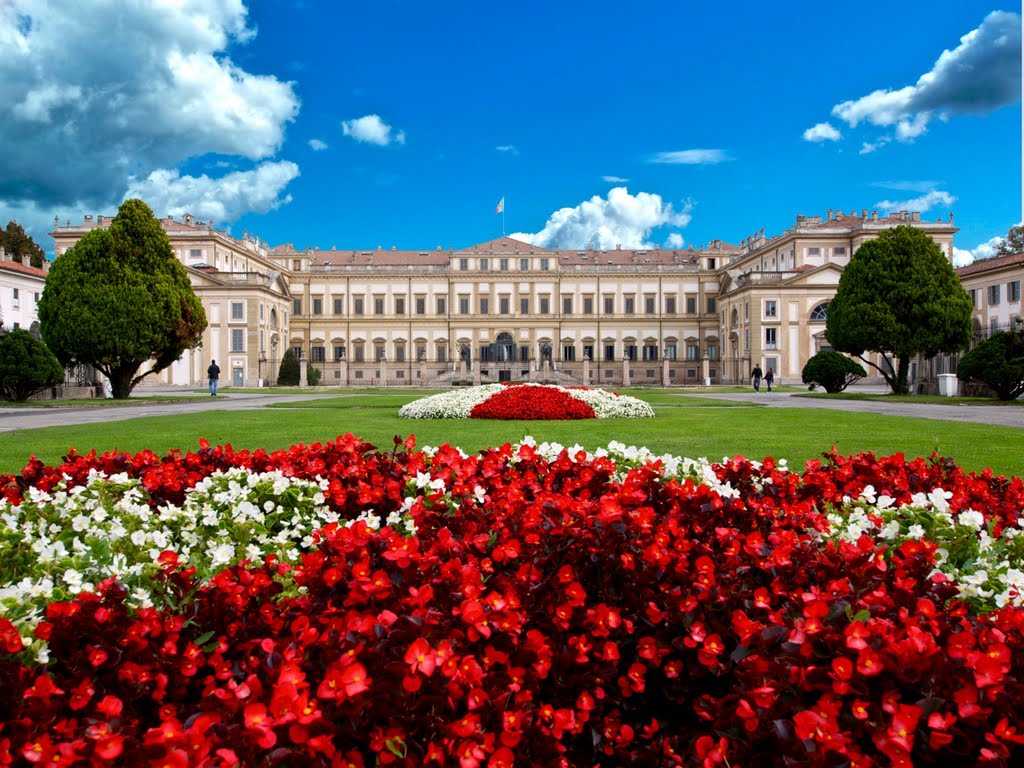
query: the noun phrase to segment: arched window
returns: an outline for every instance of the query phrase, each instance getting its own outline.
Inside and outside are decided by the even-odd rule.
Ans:
[[[824,322],[827,318],[828,302],[824,302],[819,304],[812,309],[810,315],[810,321]]]

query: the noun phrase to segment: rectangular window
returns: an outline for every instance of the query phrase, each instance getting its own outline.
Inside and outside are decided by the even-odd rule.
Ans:
[[[575,361],[575,346],[570,344],[562,346],[562,360],[567,362],[571,362]]]
[[[820,255],[820,247],[807,247],[807,256],[816,256]]]
[[[777,329],[773,328],[765,328],[765,348],[771,350],[777,349]]]
[[[707,268],[710,270],[714,270],[716,267],[716,259],[714,258],[708,258],[707,261]]]
[[[302,298],[294,298],[293,301],[293,315],[301,315],[302,311]]]
[[[615,357],[615,348],[613,344],[605,344],[604,347],[604,361],[609,362],[614,361]]]
[[[324,363],[326,358],[325,355],[325,347],[321,346],[312,346],[310,349],[310,362],[315,363]]]
[[[624,314],[635,314],[635,298],[631,296],[626,296],[628,297],[624,297]]]
[[[673,361],[677,360],[677,344],[666,344],[665,349],[665,356],[668,360]]]
[[[190,249],[190,258],[194,259],[198,259],[202,257],[202,249]]]
[[[312,311],[314,315],[323,315],[323,299],[320,297],[316,297],[312,299]]]
[[[1007,282],[1007,298],[1008,302],[1015,302],[1020,301],[1021,292],[1020,290],[1021,286],[1020,279],[1016,281]]]
[[[529,271],[529,259],[521,258],[519,262],[519,270],[524,272]]]
[[[655,303],[656,301],[654,296],[645,296],[644,303],[644,310],[645,314],[655,314],[656,310]]]
[[[244,302],[231,302],[231,320],[244,320]]]
[[[364,313],[364,298],[360,297],[356,297],[354,300],[353,311],[356,316],[362,316]]]
[[[676,296],[666,296],[665,301],[665,314],[676,314]]]
[[[480,297],[479,301],[480,311],[480,315],[485,315],[489,314],[489,297]]]
[[[374,314],[379,316],[385,314],[385,299],[382,297],[374,297]]]
[[[541,271],[549,271],[549,258],[542,258],[540,261],[540,267]]]
[[[442,363],[447,362],[447,349],[445,343],[438,343],[436,346],[436,361]]]
[[[548,296],[540,297],[540,314],[545,315],[550,314],[550,299]]]
[[[637,347],[634,343],[629,345],[626,345],[624,349],[626,357],[631,361],[636,361],[638,352],[637,351]]]
[[[695,314],[697,311],[697,301],[696,297],[686,297],[686,314]]]
[[[699,344],[695,343],[686,343],[686,360],[691,361],[697,361],[700,357]]]
[[[716,312],[716,297],[709,297],[706,299],[707,303],[707,313],[712,314]]]
[[[479,261],[479,271],[489,271],[489,259],[485,258],[481,258]]]
[[[333,298],[333,313],[336,315],[342,315],[344,311],[344,304],[342,298]]]
[[[298,259],[294,259],[292,262],[292,271],[301,271],[302,262]]]
[[[447,306],[446,297],[436,297],[436,315],[445,315],[447,312]]]
[[[709,343],[706,348],[709,359],[714,360],[718,359],[718,345],[716,344]],[[711,375],[714,376],[713,372]]]
[[[379,362],[380,361],[384,361],[386,358],[386,349],[385,344],[381,343],[376,343],[374,347],[375,360]]]
[[[988,303],[991,305],[999,305],[1001,300],[1001,285],[991,285],[988,290]]]
[[[583,313],[586,315],[592,315],[594,308],[594,301],[592,297],[585,297],[583,300]]]
[[[614,314],[614,297],[610,295],[606,295],[603,299],[604,310],[604,314],[609,315]]]
[[[460,258],[459,263],[459,271],[468,271],[469,267],[469,260],[466,258]]]
[[[583,346],[583,359],[588,360],[592,360],[594,355],[594,345],[588,344]]]
[[[262,321],[264,320],[264,306],[261,302],[261,304],[259,304],[259,320]]]
[[[500,258],[499,265],[500,271],[509,271],[509,258]]]
[[[572,304],[573,304],[571,296],[564,296],[562,300],[563,304],[562,307],[562,311],[563,315],[572,315]]]
[[[834,248],[833,249],[833,255],[845,255],[846,253],[846,248],[844,247],[836,247]]]
[[[334,358],[335,362],[341,361],[345,359],[345,343],[338,343],[333,345]]]
[[[499,310],[501,315],[506,316],[510,314],[510,296],[501,296],[499,299]]]
[[[765,303],[765,314],[764,312],[766,318],[777,318],[777,301],[773,300],[766,300]]]
[[[365,362],[365,347],[363,343],[358,343],[353,346],[354,355],[354,359],[356,363],[361,363]]]
[[[395,349],[395,361],[398,363],[404,363],[406,356],[406,350],[404,344],[396,344]]]
[[[231,329],[231,347],[230,351],[233,353],[237,353],[244,352],[245,329]]]
[[[745,302],[744,305],[744,320],[748,320],[750,315],[749,308],[750,310],[750,306],[749,302]]]
[[[459,315],[466,315],[470,314],[470,301],[468,296],[463,295],[459,297]]]
[[[395,315],[405,315],[405,297],[395,297],[394,301],[395,303]]]
[[[658,358],[658,349],[657,345],[645,344],[642,351],[644,361],[656,361]]]
[[[529,297],[520,297],[520,314],[525,316],[529,314]]]
[[[417,315],[425,315],[426,311],[426,302],[425,297],[419,296],[415,298],[415,310]]]
[[[416,343],[416,357],[417,361],[426,361],[427,349],[426,343]]]
[[[973,308],[977,306],[977,293],[976,289],[972,289],[967,292],[968,294]]]

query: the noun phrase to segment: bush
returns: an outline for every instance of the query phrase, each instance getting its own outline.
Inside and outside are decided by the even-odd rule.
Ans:
[[[833,351],[821,351],[811,357],[805,365],[802,372],[802,383],[820,385],[829,393],[835,393],[843,391],[851,384],[866,376],[866,371],[862,366],[844,355]]]
[[[61,383],[64,377],[64,369],[47,346],[23,329],[16,329],[0,337],[0,398],[6,400],[23,401],[38,392]]]
[[[300,382],[300,367],[293,351],[289,348],[284,354],[280,365],[277,383],[280,386],[298,386]]]
[[[319,384],[322,377],[322,372],[315,367],[309,366],[307,369],[307,385],[311,386],[315,386]]]
[[[1000,400],[1012,400],[1024,393],[1024,332],[1003,331],[994,334],[965,355],[957,368],[957,374],[960,379],[980,381],[989,386]]]

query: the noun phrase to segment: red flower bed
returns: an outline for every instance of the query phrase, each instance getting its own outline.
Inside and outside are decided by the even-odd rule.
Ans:
[[[527,385],[508,386],[472,408],[470,418],[510,420],[568,420],[597,418],[593,408],[586,403],[557,388]]]
[[[217,468],[239,465],[331,478],[330,501],[353,516],[372,506],[380,515],[401,507],[411,478],[428,471],[447,488],[415,501],[418,536],[405,539],[390,528],[331,527],[291,576],[305,589],[298,597],[282,597],[277,567],[227,569],[197,591],[188,572],[167,563],[168,588],[180,594],[179,612],[127,614],[118,584],[52,607],[39,631],[49,642],[51,661],[40,669],[11,654],[19,643],[0,627],[8,654],[0,657],[0,764],[228,766],[716,766],[1021,765],[1024,755],[1024,611],[1010,607],[981,618],[953,599],[955,586],[933,575],[935,544],[906,543],[888,559],[866,537],[856,544],[822,545],[814,532],[829,525],[820,511],[869,485],[901,502],[939,486],[952,492],[951,508],[981,510],[998,524],[1014,522],[1024,506],[1022,481],[965,474],[950,463],[830,456],[801,475],[736,459],[715,468],[738,496],[662,475],[656,465],[631,469],[618,481],[611,460],[542,459],[527,445],[514,457],[509,446],[468,457],[444,446],[432,458],[407,446],[383,455],[350,438],[268,454],[204,448],[198,455],[74,457],[60,468],[31,465],[22,477],[0,482],[8,498],[19,499],[28,484],[53,483],[63,472],[82,479],[91,465],[142,477],[156,498],[173,498],[187,484]]]

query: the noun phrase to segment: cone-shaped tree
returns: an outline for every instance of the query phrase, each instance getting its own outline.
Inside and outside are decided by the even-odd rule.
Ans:
[[[940,248],[925,231],[910,226],[898,226],[861,245],[842,274],[835,297],[828,305],[826,337],[835,350],[854,355],[880,372],[895,394],[909,393],[908,373],[911,358],[919,354],[931,357],[941,352],[952,353],[962,350],[971,339],[971,303],[952,266]],[[863,355],[868,351],[880,353],[885,363],[881,367]]]
[[[64,370],[52,352],[29,332],[22,329],[16,329],[0,336],[0,398],[5,400],[24,401],[37,392],[61,383],[64,377]]]
[[[107,229],[94,229],[53,262],[38,308],[43,339],[62,364],[81,363],[93,366],[109,379],[113,398],[127,398],[144,376],[163,370],[181,357],[185,350],[198,346],[207,319],[183,266],[174,256],[168,237],[148,206],[139,199],[125,201]]]
[[[290,348],[284,352],[280,366],[277,384],[281,386],[298,386],[300,382],[301,371],[299,363],[295,356],[294,351]]]

